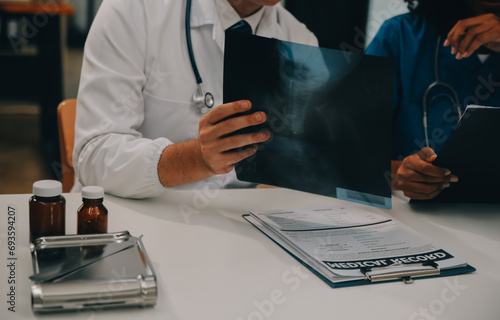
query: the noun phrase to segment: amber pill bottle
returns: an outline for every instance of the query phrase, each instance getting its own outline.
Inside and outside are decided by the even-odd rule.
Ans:
[[[103,188],[98,186],[87,186],[82,189],[82,198],[83,203],[78,210],[77,215],[77,234],[94,234],[107,233],[107,225],[108,211],[103,204],[104,192]]]
[[[59,181],[51,180],[42,180],[34,183],[33,186],[33,191],[34,195],[29,199],[29,213],[30,235],[30,242],[32,242],[39,237],[65,235],[65,212],[66,202],[65,198],[61,195],[62,191],[62,185]]]

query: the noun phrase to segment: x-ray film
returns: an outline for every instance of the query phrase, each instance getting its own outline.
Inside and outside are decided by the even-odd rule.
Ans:
[[[238,163],[235,168],[239,180],[271,185],[303,191],[385,208],[391,208],[390,168],[391,154],[390,140],[392,119],[393,73],[393,63],[388,59],[292,43],[229,31],[226,35],[224,67],[224,103],[246,99],[252,102],[251,112],[264,111],[267,115],[267,121],[261,125],[242,132],[268,130],[272,133],[269,141],[260,144],[258,152],[253,156]]]

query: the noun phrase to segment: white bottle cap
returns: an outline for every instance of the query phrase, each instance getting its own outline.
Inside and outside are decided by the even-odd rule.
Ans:
[[[102,187],[98,186],[87,186],[82,188],[82,197],[88,199],[100,199],[104,197],[104,190]]]
[[[46,197],[53,197],[61,195],[62,191],[62,186],[61,182],[54,180],[40,180],[42,181],[38,181],[33,184],[33,192],[35,196]]]

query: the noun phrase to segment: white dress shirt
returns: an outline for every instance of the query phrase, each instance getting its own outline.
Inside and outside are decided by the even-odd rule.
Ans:
[[[78,96],[73,159],[75,169],[76,181],[73,191],[79,191],[82,185],[100,185],[109,193],[124,197],[144,198],[159,195],[165,190],[158,178],[158,163],[163,150],[171,144],[197,138],[200,115],[191,101],[196,88],[196,83],[188,55],[184,29],[185,1],[177,0],[116,0],[103,2],[91,28],[85,47],[81,79]],[[217,11],[216,0],[193,0],[190,23],[194,55],[205,89],[213,94],[216,106],[222,104],[224,29],[221,17],[225,13]],[[310,31],[279,4],[261,9],[255,32],[261,36],[317,46],[317,40]],[[237,181],[234,170],[228,174],[216,176],[179,188],[206,188],[243,187],[249,184]]]
[[[233,7],[229,3],[227,0],[215,0],[216,7],[221,24],[224,30],[226,30],[238,22],[242,19]],[[264,7],[261,8],[248,17],[242,18],[252,27],[252,34],[256,34],[258,27],[264,12]]]

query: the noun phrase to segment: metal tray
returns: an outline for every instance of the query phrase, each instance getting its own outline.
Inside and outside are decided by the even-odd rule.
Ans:
[[[83,309],[97,309],[114,307],[137,306],[152,306],[156,304],[157,296],[157,286],[155,274],[141,239],[131,236],[128,231],[114,233],[90,235],[73,235],[37,238],[31,246],[31,250],[34,274],[31,278],[32,307],[35,312],[48,312]]]

